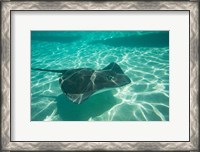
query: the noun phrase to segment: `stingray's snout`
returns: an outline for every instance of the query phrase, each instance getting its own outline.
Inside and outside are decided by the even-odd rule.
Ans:
[[[131,81],[129,77],[127,76],[125,76],[124,79],[125,84],[127,84],[131,83]]]
[[[128,84],[132,82],[131,81],[129,77],[125,75],[119,75],[118,80],[118,84],[119,86],[123,86]]]

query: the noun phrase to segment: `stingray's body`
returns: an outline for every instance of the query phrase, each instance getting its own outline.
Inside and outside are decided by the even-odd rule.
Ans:
[[[66,70],[55,70],[35,69],[32,70],[36,70],[54,72],[62,73],[62,74],[59,80],[60,85],[63,92],[71,101],[76,103],[80,103],[88,98],[92,95],[105,90],[112,88],[123,86],[130,83],[131,82],[129,78],[124,73],[117,63],[111,62],[108,66],[101,70],[94,70],[90,68],[85,68]]]

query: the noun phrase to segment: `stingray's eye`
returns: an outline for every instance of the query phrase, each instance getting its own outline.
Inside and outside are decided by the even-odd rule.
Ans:
[[[109,75],[107,77],[108,81],[109,80],[113,79],[113,76]]]

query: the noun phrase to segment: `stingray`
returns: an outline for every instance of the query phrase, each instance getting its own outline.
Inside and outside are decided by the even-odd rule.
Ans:
[[[46,69],[32,68],[32,70],[37,70],[41,71],[54,72],[61,73],[61,75],[59,79],[59,83],[61,88],[63,92],[67,97],[67,98],[73,102],[80,104],[81,103],[87,99],[92,95],[106,91],[113,88],[124,86],[130,83],[131,82],[130,78],[126,75],[124,73],[118,64],[112,61],[109,65],[104,68],[100,70],[95,70],[91,68],[80,68],[76,69],[58,70],[50,70]]]

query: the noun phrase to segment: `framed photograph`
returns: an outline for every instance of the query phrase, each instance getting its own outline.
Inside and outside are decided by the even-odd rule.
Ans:
[[[1,57],[1,93],[2,97],[1,110],[1,149],[10,151],[17,150],[81,150],[130,150],[137,151],[145,150],[182,151],[199,150],[199,108],[198,104],[199,90],[199,19],[199,2],[190,1],[168,2],[159,1],[153,2],[121,1],[104,1],[100,3],[89,1],[80,2],[74,1],[51,2],[43,1],[10,1],[2,1],[1,6],[1,46],[2,50]]]

